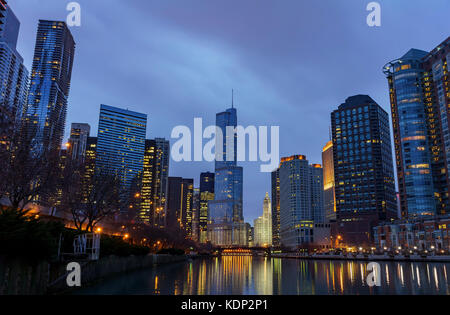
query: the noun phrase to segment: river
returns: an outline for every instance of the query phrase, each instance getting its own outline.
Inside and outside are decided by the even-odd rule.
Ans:
[[[423,294],[450,294],[450,264],[446,263],[402,262],[379,262],[381,266],[381,286],[370,287],[365,281],[370,272],[367,268],[367,262],[359,261],[339,261],[307,260],[238,256],[225,257],[197,259],[189,262],[171,264],[119,275],[93,286],[80,289],[76,294],[95,294],[178,295],[306,295],[317,294],[321,295],[364,294],[387,294],[391,295],[408,294],[418,295]]]

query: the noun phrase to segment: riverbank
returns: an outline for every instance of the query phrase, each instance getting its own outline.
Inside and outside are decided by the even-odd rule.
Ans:
[[[281,258],[300,259],[323,260],[341,260],[372,261],[376,261],[415,262],[450,262],[450,256],[446,256],[440,255],[432,256],[410,255],[411,256],[397,255],[393,256],[385,254],[386,255],[364,255],[360,254],[356,255],[351,254],[345,255],[321,255],[317,254],[309,255],[304,255],[293,253],[278,253],[276,254],[272,254],[272,258]]]
[[[32,263],[17,259],[11,260],[0,257],[0,295],[25,295],[64,294],[75,290],[67,286],[66,280],[68,273],[66,269],[68,262],[62,263],[50,263],[46,262]],[[73,261],[79,263],[81,267],[81,283],[82,287],[98,283],[106,279],[115,275],[154,267],[188,260],[187,255],[164,255],[156,255],[133,256],[120,257],[111,255],[96,261]]]

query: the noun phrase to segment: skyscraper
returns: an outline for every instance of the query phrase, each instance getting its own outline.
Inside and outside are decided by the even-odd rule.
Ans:
[[[192,238],[192,223],[193,191],[193,179],[187,179],[179,177],[168,177],[168,195],[167,208],[166,223],[167,227],[178,227],[184,230],[188,238]]]
[[[200,192],[199,211],[199,240],[201,244],[207,242],[207,229],[209,209],[208,205],[210,201],[214,200],[214,181],[215,173],[205,172],[200,174],[200,189],[199,194]]]
[[[253,241],[255,246],[262,246],[266,247],[272,245],[272,224],[271,203],[270,198],[268,193],[266,193],[263,203],[263,215],[254,220],[254,237]]]
[[[16,48],[20,25],[19,21],[14,14],[11,8],[5,2],[0,5],[1,10],[0,15],[0,111],[8,114],[9,118],[18,123],[22,117],[24,111],[26,107],[26,98],[28,86],[28,71],[23,64],[23,59],[17,51]]]
[[[85,171],[83,181],[83,192],[84,196],[88,196],[92,189],[93,181],[93,177],[95,174],[95,170],[97,150],[97,137],[88,137],[86,143],[86,147],[84,159],[84,163]]]
[[[216,115],[216,125],[222,132],[222,138],[216,137],[216,148],[221,145],[224,150],[220,153],[216,152],[215,169],[215,199],[209,202],[210,215],[209,219],[208,228],[209,238],[214,245],[222,246],[239,245],[245,245],[247,241],[243,216],[242,200],[243,172],[242,167],[237,166],[237,135],[235,131],[232,135],[227,135],[227,127],[237,128],[237,110],[233,107]]]
[[[145,149],[143,170],[141,192],[141,204],[138,216],[140,221],[147,223],[155,227],[163,228],[166,224],[167,201],[168,191],[168,183],[170,148],[169,141],[162,138],[151,139],[145,141]]]
[[[143,163],[145,147],[145,140],[147,120],[147,115],[115,107],[105,105],[101,105],[100,110],[97,147],[96,170],[116,174],[120,179],[124,193],[128,191],[133,180],[141,174],[143,167]]]
[[[69,140],[68,153],[71,159],[75,161],[83,162],[85,157],[86,151],[87,141],[90,134],[90,125],[85,123],[71,123],[71,131]]]
[[[324,200],[325,222],[332,222],[336,220],[336,203],[335,190],[334,173],[333,150],[333,142],[329,141],[323,149],[322,153],[323,175],[323,181],[324,183],[323,188]]]
[[[347,98],[345,103],[340,105],[331,115],[333,143],[333,152],[336,204],[336,211],[338,232],[345,244],[360,245],[370,243],[372,227],[376,225],[379,221],[388,220],[396,217],[396,210],[395,187],[388,115],[373,99],[366,95],[358,95]]]
[[[271,184],[272,206],[272,243],[274,247],[278,247],[281,245],[280,240],[280,187],[279,168],[271,173]]]
[[[65,22],[55,21],[40,20],[37,33],[33,62],[26,117],[27,122],[32,129],[40,148],[45,149],[58,150],[61,146],[65,128],[66,116],[75,47],[75,43],[71,33]]]
[[[294,156],[282,158],[279,170],[280,192],[280,241],[282,245],[292,248],[296,248],[313,244],[316,240],[314,238],[315,223],[323,223],[314,221],[315,218],[321,218],[321,213],[323,213],[323,194],[321,189],[323,182],[321,173],[322,169],[316,165],[310,165],[304,155],[294,155]]]
[[[199,226],[200,196],[200,190],[198,187],[194,187],[193,191],[192,204],[192,220],[191,227],[192,225],[191,239],[196,242],[200,242],[199,230]]]
[[[387,64],[383,69],[387,77],[389,86],[393,126],[401,211],[403,217],[425,216],[439,214],[445,214],[449,212],[449,191],[450,183],[448,166],[450,161],[449,107],[450,99],[448,91],[449,79],[448,73],[450,57],[450,38],[447,39],[430,53],[412,48],[402,57]]]

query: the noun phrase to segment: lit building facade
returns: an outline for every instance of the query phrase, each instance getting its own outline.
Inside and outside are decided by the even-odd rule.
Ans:
[[[334,173],[333,150],[333,142],[329,141],[324,147],[322,152],[323,174],[323,192],[324,200],[325,222],[332,222],[336,221],[336,203],[335,188]]]
[[[450,251],[450,215],[432,217],[432,216],[408,218],[391,222],[382,223],[374,228],[374,240],[377,248],[384,251],[393,251],[422,252],[426,251],[430,253],[448,254]]]
[[[209,209],[209,202],[214,200],[214,183],[215,173],[205,172],[200,174],[199,209],[199,239],[200,243],[206,243],[208,239],[207,238],[207,229]]]
[[[449,182],[448,167],[450,160],[449,105],[450,103],[448,65],[450,58],[450,37],[429,53],[416,49],[412,49],[399,59],[390,62],[383,68],[388,80],[393,124],[395,149],[402,218],[406,217],[443,215],[449,212]]]
[[[46,150],[59,150],[63,139],[70,86],[75,49],[75,43],[71,33],[65,22],[55,21],[40,20],[38,27],[32,69],[31,78],[26,113],[26,120],[34,135],[39,148]]]
[[[323,192],[323,170],[320,164],[312,164],[309,169],[310,171],[310,176],[311,198],[311,204],[312,220],[316,223],[324,223],[325,221],[324,203]]]
[[[243,195],[243,171],[242,167],[237,166],[237,135],[235,132],[232,139],[227,139],[227,127],[237,127],[237,113],[235,108],[231,108],[216,115],[216,126],[222,130],[223,138],[218,143],[222,142],[223,150],[221,154],[216,152],[215,169],[215,177],[214,200],[209,202],[208,237],[212,244],[218,246],[231,246],[235,245],[240,246],[247,244],[247,238],[245,224],[243,218],[243,209],[242,205]],[[234,147],[227,150],[228,145],[232,145]]]
[[[86,199],[92,190],[93,180],[94,175],[95,177],[95,170],[97,150],[97,137],[88,137],[86,143],[86,147],[84,159],[84,163],[85,171],[83,181],[83,193]]]
[[[281,243],[280,242],[280,187],[279,168],[271,173],[271,185],[272,207],[272,245],[275,247],[279,247]]]
[[[315,223],[313,218],[322,216],[315,214],[316,212],[323,213],[323,193],[322,191],[323,179],[317,180],[316,176],[322,176],[317,165],[310,165],[305,156],[301,155],[294,155],[294,156],[282,158],[279,169],[280,187],[280,241],[282,246],[294,249],[304,248],[313,246],[318,241],[315,237],[315,228],[322,228],[323,223]],[[322,210],[317,206],[321,204]]]
[[[71,123],[71,129],[69,141],[68,152],[69,157],[74,161],[83,162],[85,157],[86,151],[87,141],[90,134],[90,125],[85,123]]]
[[[372,99],[366,95],[357,95],[348,98],[345,103],[340,105],[331,115],[332,125],[334,173],[335,182],[337,229],[335,237],[342,236],[344,244],[353,245],[370,244],[372,227],[382,221],[396,218],[397,212],[390,137],[389,120],[388,114]]]
[[[130,195],[129,190],[133,180],[142,174],[145,149],[145,140],[147,120],[147,115],[119,108],[106,105],[101,105],[99,119],[96,164],[96,170],[117,175],[120,179],[124,194]]]
[[[185,231],[188,238],[192,237],[193,196],[194,183],[193,179],[187,179],[179,177],[168,177],[168,196],[166,220],[166,227],[176,227]]]
[[[254,246],[259,246],[270,247],[272,244],[272,224],[271,203],[270,198],[267,192],[263,202],[263,215],[254,220]]]
[[[142,176],[141,197],[141,204],[138,217],[140,221],[155,227],[164,228],[166,224],[168,185],[169,164],[170,154],[170,146],[169,141],[163,138],[158,138],[145,141],[145,150]]]
[[[26,107],[26,99],[28,87],[28,71],[23,64],[23,59],[17,51],[16,48],[20,25],[20,23],[9,6],[4,2],[0,7],[2,10],[0,13],[0,110],[5,110],[12,119],[19,123]]]

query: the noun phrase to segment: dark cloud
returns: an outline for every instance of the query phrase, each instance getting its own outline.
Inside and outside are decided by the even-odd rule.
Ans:
[[[72,122],[88,122],[96,133],[99,105],[103,103],[143,112],[149,114],[148,137],[169,137],[173,127],[177,125],[193,125],[193,117],[203,117],[206,124],[213,124],[217,111],[222,111],[230,105],[231,89],[235,88],[239,122],[244,125],[280,125],[282,155],[305,154],[312,163],[321,163],[321,149],[328,139],[329,113],[350,95],[362,93],[369,94],[389,112],[387,84],[380,69],[386,62],[400,56],[412,47],[429,50],[448,37],[450,4],[448,0],[421,1],[417,0],[379,1],[382,6],[382,28],[369,28],[366,24],[366,0],[323,0],[317,1],[277,0],[149,0],[78,0],[82,8],[82,27],[72,29],[77,45],[68,113],[67,126]],[[39,18],[66,20],[65,5],[71,1],[55,0],[16,0],[9,2],[22,23],[19,50],[26,60],[27,66],[31,66],[37,22]],[[270,190],[270,174],[259,173],[259,164],[244,163],[244,213],[249,222],[260,215],[265,192]],[[171,163],[171,174],[194,178],[198,184],[199,171],[213,171],[213,165],[206,163]]]

